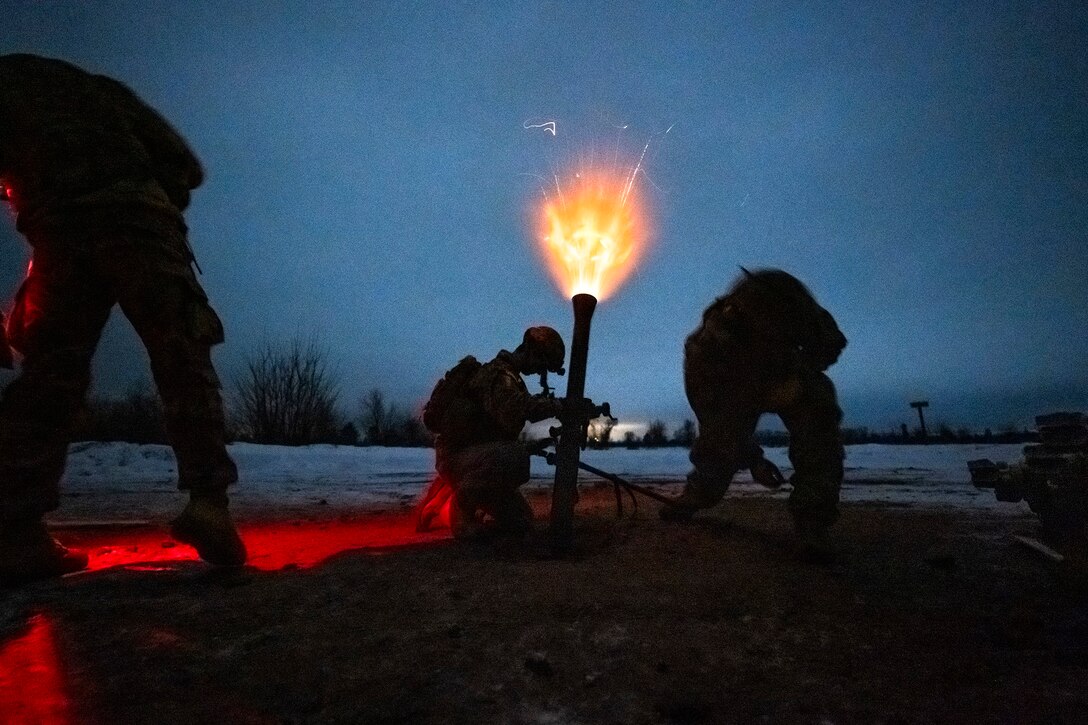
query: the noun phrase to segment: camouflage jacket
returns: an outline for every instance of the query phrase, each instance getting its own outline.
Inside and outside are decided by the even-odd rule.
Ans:
[[[770,376],[780,378],[802,369],[822,372],[835,363],[848,342],[831,314],[817,303],[808,290],[793,276],[779,270],[765,270],[744,276],[726,295],[715,300],[704,312],[701,324],[687,339],[684,352],[689,361],[711,362],[717,359],[746,357]]]
[[[530,395],[510,352],[503,350],[492,360],[482,365],[468,382],[463,396],[472,404],[465,407],[452,429],[439,436],[435,446],[461,448],[488,442],[517,440],[526,421],[534,422],[552,417],[558,413],[559,403],[553,399]]]
[[[167,217],[180,223],[180,213],[188,204],[190,191],[203,183],[203,172],[199,160],[169,123],[124,85],[105,76],[91,74],[63,61],[24,54],[0,55],[0,177],[17,212],[20,232],[33,228],[70,225],[93,221],[140,224],[142,219]]]

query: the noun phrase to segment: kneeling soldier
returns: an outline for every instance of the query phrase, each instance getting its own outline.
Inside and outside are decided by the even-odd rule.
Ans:
[[[437,434],[435,445],[437,478],[421,504],[420,528],[427,528],[441,501],[450,498],[450,526],[457,539],[476,539],[490,531],[521,537],[531,528],[533,510],[518,490],[530,475],[530,450],[518,440],[526,421],[535,422],[559,415],[562,403],[550,397],[530,394],[521,376],[563,371],[565,347],[560,335],[551,327],[533,327],[525,331],[522,343],[512,353],[502,349],[492,361],[481,364],[472,355],[463,359],[440,380],[424,409],[423,420],[428,429]]]
[[[847,341],[832,317],[794,276],[779,270],[764,270],[745,273],[726,295],[718,299],[705,310],[701,324],[687,339],[684,350],[685,393],[699,421],[699,434],[689,454],[693,467],[683,494],[660,513],[664,519],[688,519],[695,511],[720,502],[738,469],[751,468],[755,479],[773,485],[775,477],[752,438],[761,414],[768,412],[779,414],[790,434],[789,456],[794,468],[789,502],[802,555],[819,559],[828,555],[827,530],[838,517],[837,504],[843,473],[844,450],[840,432],[841,415],[833,384],[823,372],[837,360]]]

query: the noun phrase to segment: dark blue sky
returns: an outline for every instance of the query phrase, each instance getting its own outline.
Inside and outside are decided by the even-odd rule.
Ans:
[[[267,339],[318,338],[340,370],[345,409],[354,415],[359,394],[376,386],[405,406],[420,404],[439,375],[466,352],[485,357],[516,344],[525,325],[551,324],[569,337],[571,311],[535,256],[530,211],[539,198],[537,176],[572,168],[580,158],[635,157],[647,142],[645,193],[652,203],[656,245],[629,282],[599,306],[594,322],[586,390],[628,420],[690,417],[682,389],[681,346],[707,304],[733,281],[738,266],[780,266],[801,278],[839,321],[851,344],[833,370],[848,424],[884,428],[915,420],[906,402],[927,396],[933,423],[999,427],[1059,407],[1088,409],[1088,13],[1081,2],[880,3],[830,4],[675,2],[287,3],[143,2],[0,3],[0,50],[58,56],[125,81],[175,123],[205,162],[209,180],[195,195],[188,219],[205,286],[228,331],[215,361],[228,381],[248,351]],[[105,336],[96,367],[96,391],[113,393],[149,376],[138,342],[118,313]],[[0,224],[0,288],[14,292],[28,252],[9,222]],[[522,128],[526,120],[556,120],[558,134]]]

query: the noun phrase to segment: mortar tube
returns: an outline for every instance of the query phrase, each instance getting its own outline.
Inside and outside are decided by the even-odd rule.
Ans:
[[[551,547],[558,552],[570,551],[573,545],[573,515],[577,491],[578,469],[580,452],[585,439],[587,421],[581,420],[575,412],[572,416],[565,413],[560,417],[562,432],[556,447],[556,467],[550,521]],[[598,300],[590,294],[581,293],[572,297],[574,316],[574,326],[568,375],[566,399],[572,401],[584,399],[589,339],[592,317]]]

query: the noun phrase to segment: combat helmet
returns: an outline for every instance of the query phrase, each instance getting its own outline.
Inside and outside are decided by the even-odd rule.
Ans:
[[[521,348],[527,353],[538,360],[543,362],[548,371],[561,374],[565,373],[563,365],[565,358],[565,344],[557,331],[547,326],[535,326],[527,329],[524,334]]]

